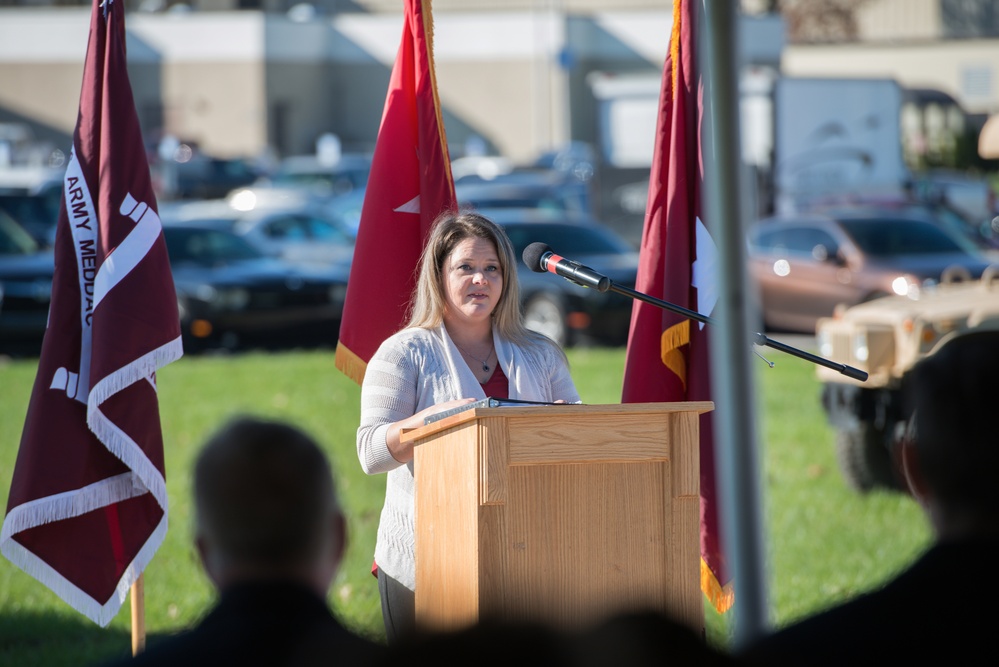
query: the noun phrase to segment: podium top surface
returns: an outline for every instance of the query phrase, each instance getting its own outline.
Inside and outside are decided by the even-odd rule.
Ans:
[[[698,414],[712,411],[715,404],[711,401],[687,401],[682,402],[627,403],[615,404],[561,404],[534,406],[520,406],[514,405],[486,408],[472,408],[418,428],[403,431],[400,435],[402,441],[418,440],[436,432],[482,418],[500,416],[508,418],[545,416],[553,418],[579,416],[603,416],[607,417],[648,414],[661,414],[675,412],[694,412]]]

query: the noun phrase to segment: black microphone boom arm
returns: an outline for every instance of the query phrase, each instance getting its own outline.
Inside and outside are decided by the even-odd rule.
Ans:
[[[531,243],[523,253],[523,261],[533,272],[553,272],[583,287],[596,289],[601,292],[612,291],[694,320],[706,324],[715,325],[717,321],[700,313],[623,286],[616,285],[612,280],[587,267],[575,263],[554,254],[550,247],[542,243]],[[838,372],[848,377],[862,382],[868,380],[868,372],[821,357],[778,341],[774,341],[762,333],[754,333],[752,342],[757,345],[766,346]],[[557,270],[550,270],[548,262],[556,256],[559,260]]]
[[[769,338],[765,334],[757,332],[753,336],[752,342],[761,346],[766,346],[838,372],[843,375],[862,382],[868,380],[868,373],[860,369],[833,361]],[[683,307],[651,296],[623,286],[616,285],[611,281],[609,290],[644,302],[706,324],[715,325],[715,320],[698,312]]]

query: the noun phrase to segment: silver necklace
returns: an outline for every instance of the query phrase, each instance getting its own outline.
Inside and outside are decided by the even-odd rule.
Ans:
[[[494,350],[492,344],[489,352],[484,360],[477,357],[473,355],[464,348],[456,343],[455,344],[460,350],[473,359],[481,364],[483,373],[489,373],[490,367],[487,362],[488,362],[492,355]]]

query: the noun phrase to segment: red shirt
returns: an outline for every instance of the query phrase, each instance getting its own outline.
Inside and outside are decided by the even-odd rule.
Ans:
[[[508,379],[503,372],[498,363],[490,378],[484,383],[480,383],[487,397],[498,398],[509,398],[509,386]]]

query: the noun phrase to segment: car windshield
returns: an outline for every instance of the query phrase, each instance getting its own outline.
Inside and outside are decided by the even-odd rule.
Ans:
[[[205,265],[214,265],[229,262],[258,259],[265,256],[239,236],[219,230],[190,228],[176,228],[164,227],[164,234],[171,262],[175,264],[186,263],[195,263]]]
[[[59,213],[62,193],[61,188],[51,188],[40,194],[16,193],[0,193],[0,209],[4,210],[17,220],[25,224],[52,226],[56,225]]]
[[[0,255],[25,255],[34,253],[39,251],[39,246],[33,238],[9,216],[0,209]]]
[[[966,254],[967,250],[963,248],[949,235],[931,223],[918,220],[894,219],[858,219],[840,221],[843,228],[857,246],[866,254],[879,257],[907,255],[958,253]]]
[[[537,224],[513,225],[503,226],[514,247],[515,256],[520,257],[527,246],[535,242],[541,242],[550,246],[555,252],[566,257],[600,254],[616,254],[633,252],[626,242],[609,232],[598,227],[578,225],[552,224],[541,223]]]

